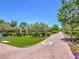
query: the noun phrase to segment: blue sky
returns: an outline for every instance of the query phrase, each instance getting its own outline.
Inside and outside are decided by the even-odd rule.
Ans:
[[[42,22],[46,23],[50,26],[54,24],[58,24],[60,27],[60,24],[57,20],[57,10],[60,6],[61,4],[61,0],[0,0],[0,19],[4,19],[5,21],[9,21],[14,20],[18,22],[18,23],[22,22],[33,23],[38,22]]]

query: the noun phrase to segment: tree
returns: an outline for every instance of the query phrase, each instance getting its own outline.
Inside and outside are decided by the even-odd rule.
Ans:
[[[51,29],[53,33],[57,33],[59,30],[59,26],[57,24],[53,24],[55,25],[52,25]]]
[[[79,0],[75,0],[76,5],[79,5]]]
[[[9,22],[5,22],[4,20],[0,20],[0,31],[4,36],[7,35],[8,35],[8,30],[12,29],[11,28],[11,26]]]
[[[55,23],[52,27],[53,30],[59,30],[59,26],[56,24]]]
[[[78,8],[74,1],[76,0],[62,0],[62,6],[59,8],[58,13],[58,21],[61,22],[62,26],[65,30],[66,32],[69,31],[71,32],[71,38],[73,38],[74,31],[74,27],[75,28],[78,26],[79,22],[78,23],[79,19],[78,17],[78,13],[77,9],[78,11],[77,7]]]
[[[4,20],[0,19],[0,24],[5,22],[4,21]]]
[[[1,19],[0,20],[0,31],[3,31],[4,29],[4,28],[5,24],[4,26],[5,21]]]
[[[32,25],[32,30],[34,35],[37,36],[45,36],[49,29],[48,25],[42,22],[38,22],[40,23],[36,23]]]
[[[11,27],[16,27],[17,25],[17,21],[11,21]]]

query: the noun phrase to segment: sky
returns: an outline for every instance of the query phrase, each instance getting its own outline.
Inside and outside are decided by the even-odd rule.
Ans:
[[[58,9],[61,5],[61,0],[0,0],[0,19],[2,19],[6,21],[10,21],[9,22],[13,20],[18,22],[18,23],[22,22],[26,22],[30,24],[32,24],[38,22],[43,22],[49,25],[50,26],[52,26],[54,24],[58,24],[60,27],[60,24],[57,19],[57,14],[58,10],[57,12]]]

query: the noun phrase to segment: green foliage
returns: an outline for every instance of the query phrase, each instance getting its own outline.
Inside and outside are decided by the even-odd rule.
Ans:
[[[52,33],[50,32],[46,32],[47,37],[48,36],[52,35]]]
[[[6,22],[4,20],[0,20],[0,33],[1,33],[5,36],[30,36],[37,37],[35,36],[41,37],[39,36],[43,37],[41,36],[47,36],[51,35],[52,31],[52,29],[46,24],[42,22],[38,22],[34,24],[32,24],[32,25],[25,22],[21,22],[18,26],[17,24],[18,24],[16,21]],[[55,24],[53,27],[54,30],[58,30],[58,28],[59,30],[58,25]]]
[[[49,28],[47,24],[40,22],[41,23],[36,23],[32,25],[31,29],[32,33],[35,33],[31,35],[36,36],[34,35],[38,36],[45,36],[46,34],[47,31],[48,33]]]
[[[59,26],[56,24],[55,23],[52,27],[52,30],[57,30],[58,31],[59,30]]]
[[[79,30],[78,32],[75,32],[74,36],[76,36],[74,37],[78,39],[79,37]]]
[[[52,33],[56,33],[59,32],[59,28],[60,29],[58,25],[57,24],[53,24],[55,25],[51,25],[53,26],[51,27]]]
[[[16,21],[12,21],[11,23],[11,27],[13,27],[17,26],[17,22]]]
[[[76,4],[79,5],[79,0],[75,0]]]
[[[74,37],[78,39],[79,37],[79,26],[75,28],[74,31]]]
[[[70,33],[72,38],[74,35],[74,31],[75,33],[74,29],[79,25],[79,8],[77,4],[76,5],[75,0],[62,0],[62,6],[59,8],[58,13],[58,21],[61,22],[63,28],[65,32],[68,32],[66,33],[72,32]]]
[[[4,24],[4,20],[0,19],[0,28],[3,28]]]
[[[0,24],[5,22],[4,21],[4,20],[0,19]]]

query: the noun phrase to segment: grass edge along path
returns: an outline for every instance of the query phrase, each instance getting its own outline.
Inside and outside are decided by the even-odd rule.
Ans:
[[[5,37],[1,40],[6,41],[10,41],[7,43],[3,43],[6,44],[17,47],[23,48],[24,47],[28,47],[36,44],[46,39],[47,38],[41,37],[29,37],[24,36],[20,37]]]

